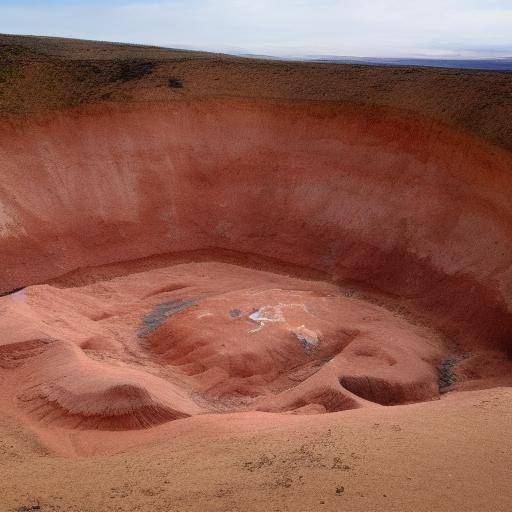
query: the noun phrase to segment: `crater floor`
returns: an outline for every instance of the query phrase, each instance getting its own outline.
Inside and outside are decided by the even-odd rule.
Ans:
[[[485,387],[488,382],[509,378],[511,365],[501,354],[489,352],[466,352],[443,335],[385,301],[380,301],[354,288],[221,262],[196,261],[137,271],[116,277],[85,278],[83,273],[59,283],[31,286],[0,299],[2,332],[10,332],[0,347],[0,374],[4,387],[3,406],[44,437],[79,430],[84,440],[100,431],[127,431],[133,443],[139,430],[195,415],[255,411],[301,414],[315,414],[439,399],[440,393],[462,386]]]

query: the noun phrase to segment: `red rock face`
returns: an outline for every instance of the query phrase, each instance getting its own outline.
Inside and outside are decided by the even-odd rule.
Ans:
[[[409,113],[338,104],[217,99],[132,106],[99,106],[3,122],[0,128],[0,249],[2,256],[0,284],[4,291],[48,281],[72,270],[176,252],[203,250],[214,260],[219,250],[274,259],[276,274],[214,264],[184,269],[176,266],[76,288],[33,287],[0,300],[0,305],[10,313],[1,320],[11,334],[0,356],[17,412],[28,420],[79,428],[126,429],[146,427],[193,414],[239,410],[319,412],[431,399],[439,396],[437,365],[457,357],[471,381],[500,378],[511,370],[502,353],[510,349],[512,284],[512,159],[509,153],[474,137]],[[331,284],[282,277],[279,262],[320,271]],[[23,390],[12,384],[19,378],[27,384]]]

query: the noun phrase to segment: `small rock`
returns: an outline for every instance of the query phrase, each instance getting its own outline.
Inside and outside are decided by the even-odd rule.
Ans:
[[[36,500],[34,500],[31,505],[27,506],[23,506],[17,509],[17,512],[39,512],[41,509],[39,502]]]
[[[300,326],[293,332],[297,339],[306,351],[310,350],[316,347],[320,342],[319,337],[317,333],[304,327],[305,326]]]

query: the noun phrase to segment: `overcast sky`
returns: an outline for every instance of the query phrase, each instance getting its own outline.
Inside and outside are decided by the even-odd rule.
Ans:
[[[296,55],[409,56],[512,56],[512,0],[283,0],[80,0],[0,0],[0,33],[49,35],[111,41],[143,43],[174,47],[257,53],[286,56]]]

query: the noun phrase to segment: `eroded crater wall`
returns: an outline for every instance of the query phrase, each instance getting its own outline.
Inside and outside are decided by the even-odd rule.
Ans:
[[[76,268],[138,258],[161,253],[215,247],[258,254],[325,271],[337,279],[351,279],[415,301],[473,329],[478,336],[484,336],[493,344],[506,343],[512,326],[508,310],[512,297],[512,200],[512,159],[509,153],[472,136],[412,114],[336,103],[209,99],[133,105],[98,105],[80,109],[2,121],[0,128],[0,249],[2,257],[0,288],[5,291],[52,278]]]

